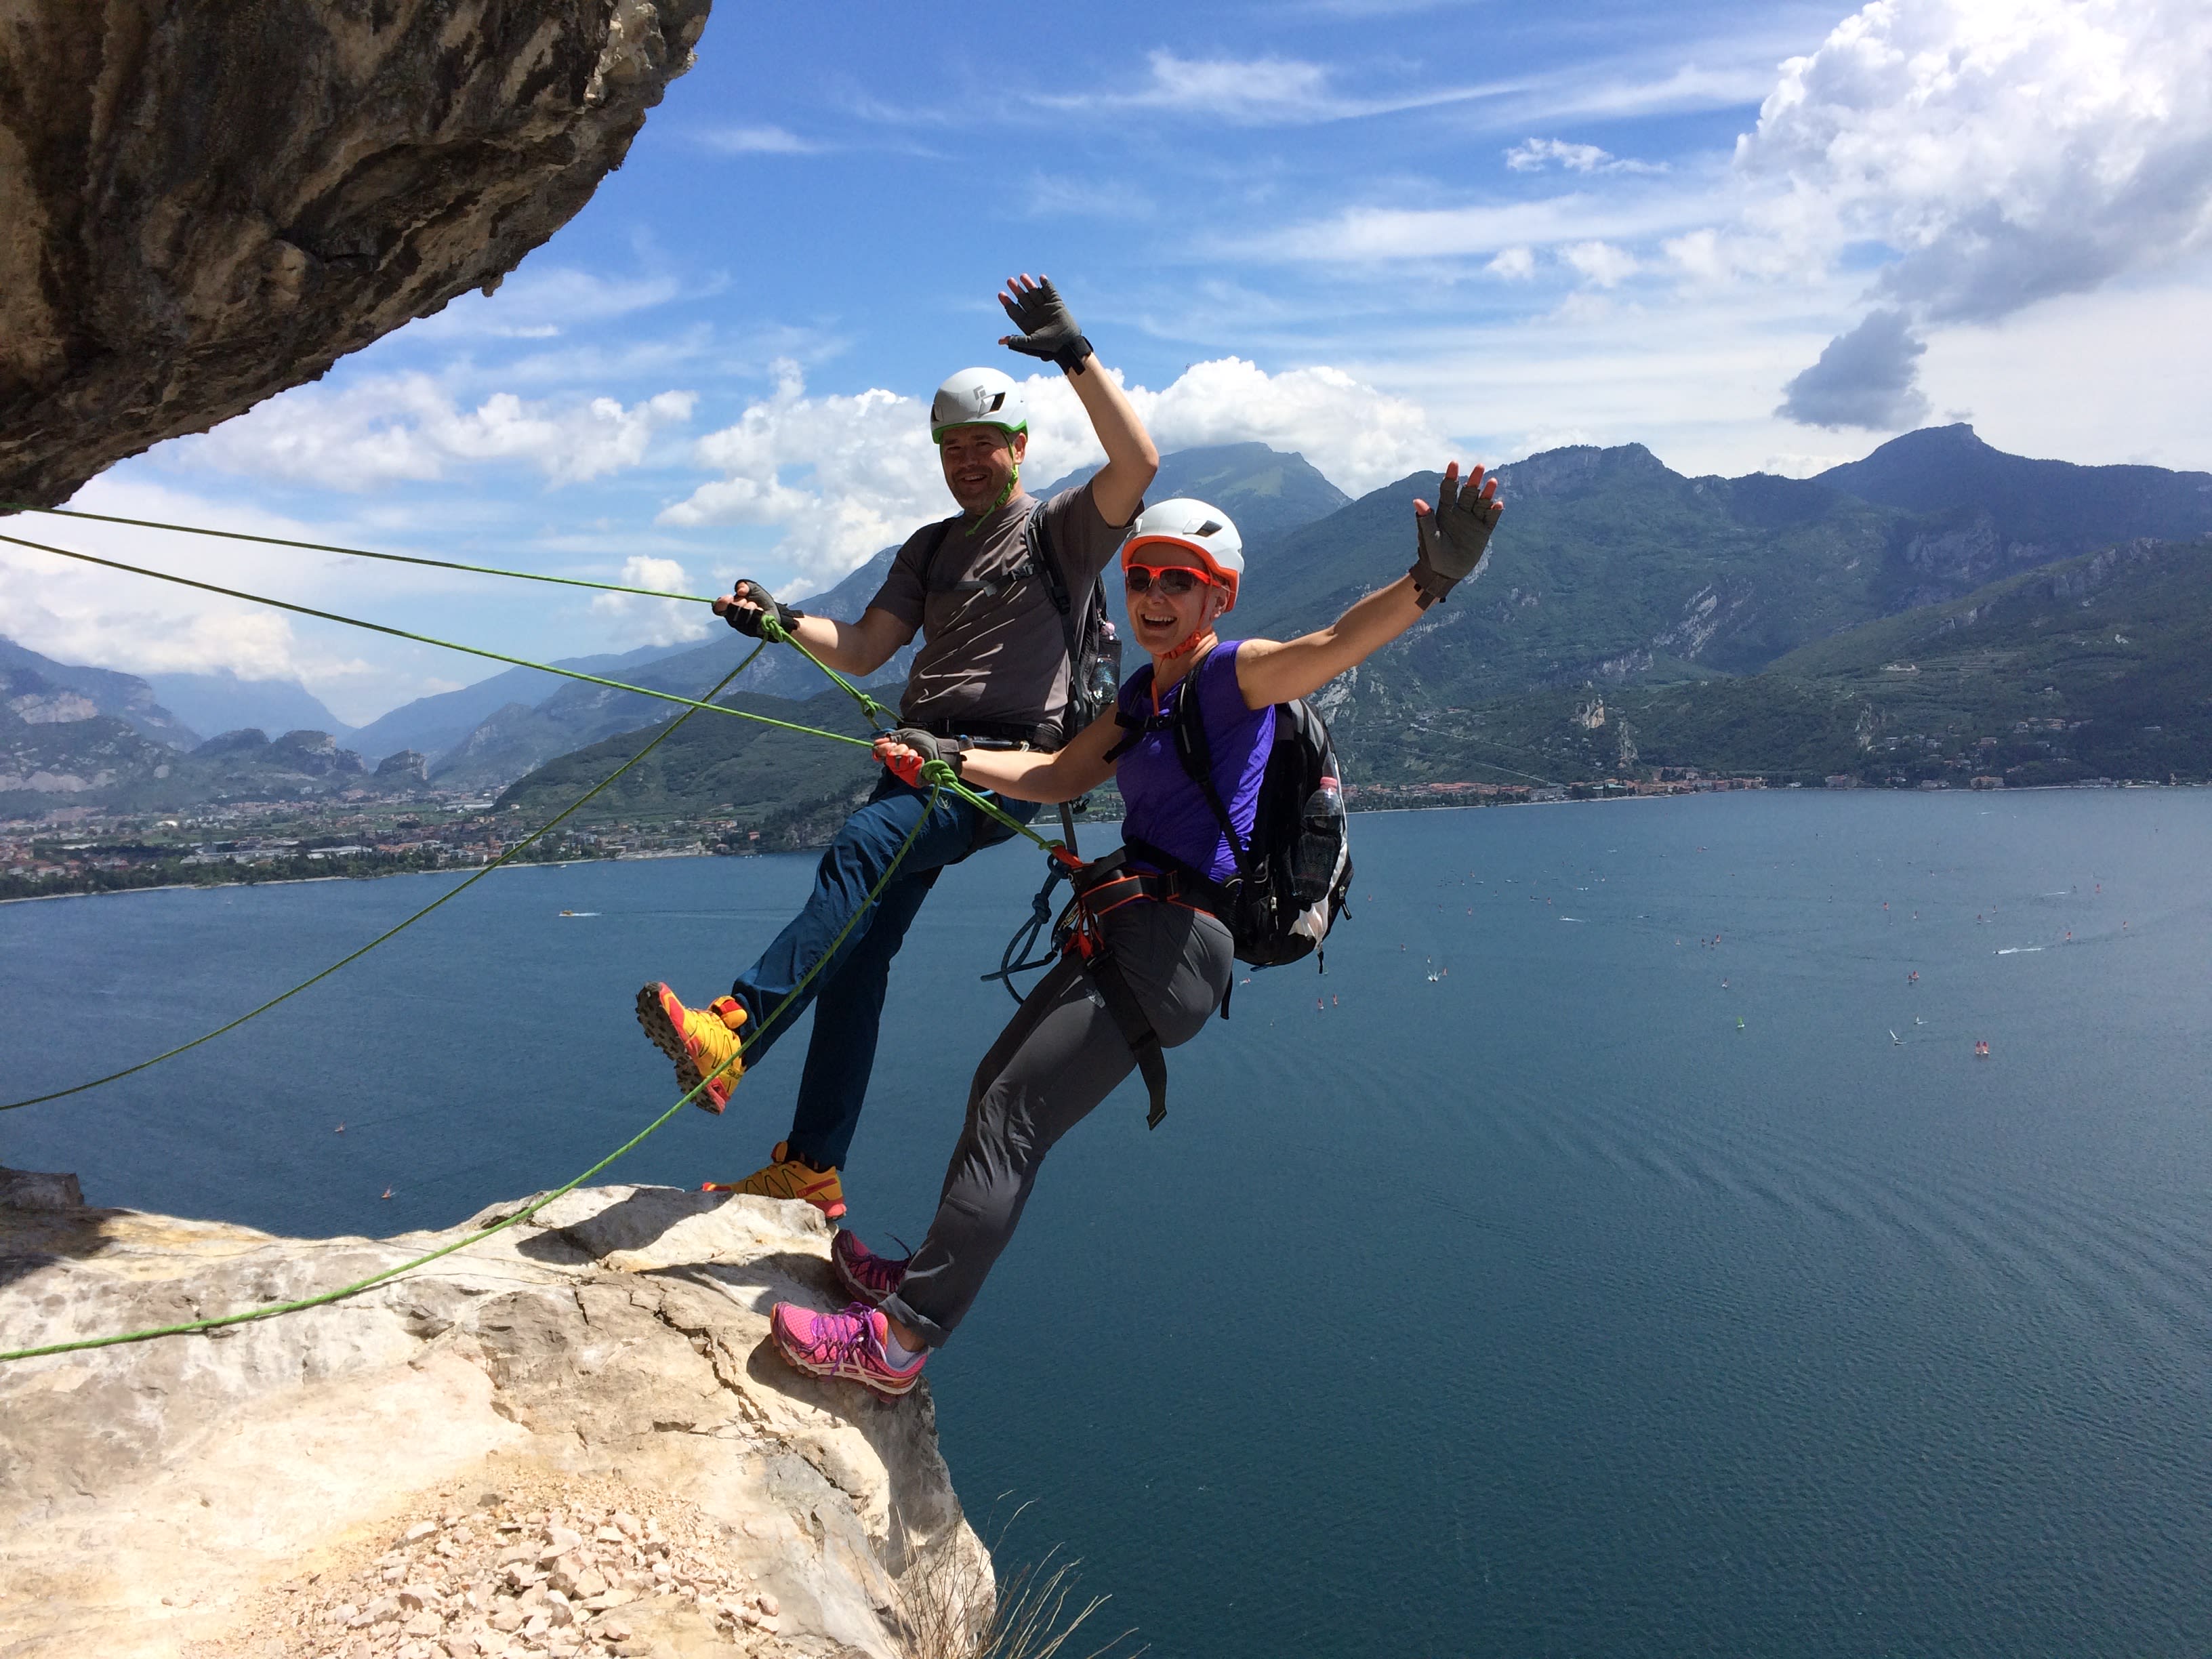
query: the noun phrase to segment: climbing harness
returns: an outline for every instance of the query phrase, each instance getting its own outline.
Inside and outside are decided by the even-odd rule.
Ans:
[[[1076,957],[1133,1054],[1148,1094],[1147,1129],[1156,1129],[1166,1115],[1166,1070],[1160,1040],[1108,944],[1103,918],[1126,904],[1140,901],[1174,903],[1229,921],[1228,896],[1220,886],[1188,871],[1172,867],[1163,872],[1131,867],[1127,862],[1130,849],[1126,847],[1072,872],[1066,950]]]

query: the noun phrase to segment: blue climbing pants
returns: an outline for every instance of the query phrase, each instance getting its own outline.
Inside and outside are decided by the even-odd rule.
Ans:
[[[789,1152],[818,1169],[842,1167],[862,1109],[875,1054],[890,964],[942,868],[1011,834],[948,792],[930,809],[929,792],[884,774],[868,801],[849,816],[818,863],[814,888],[805,908],[732,986],[732,995],[746,1008],[754,1037],[746,1053],[750,1070],[812,1003],[817,1013],[790,1133]],[[769,1026],[761,1025],[824,955],[857,912],[859,919],[824,968]],[[921,830],[875,906],[866,900],[919,821]],[[1001,808],[1025,823],[1038,809],[1031,804],[1002,799]]]

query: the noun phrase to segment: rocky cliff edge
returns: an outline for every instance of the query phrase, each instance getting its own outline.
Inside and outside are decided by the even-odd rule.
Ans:
[[[827,1223],[803,1203],[615,1186],[572,1192],[513,1230],[346,1302],[218,1331],[0,1365],[0,1654],[441,1659],[452,1655],[902,1656],[920,1581],[988,1603],[989,1559],[963,1516],[938,1448],[927,1383],[897,1405],[792,1371],[766,1346],[769,1308],[787,1297],[834,1306]],[[229,1224],[83,1206],[74,1177],[0,1174],[0,1348],[39,1346],[297,1298],[372,1274],[523,1207],[495,1206],[447,1233],[295,1241]]]

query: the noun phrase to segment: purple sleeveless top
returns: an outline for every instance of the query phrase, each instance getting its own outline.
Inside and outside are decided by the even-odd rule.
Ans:
[[[1175,749],[1171,731],[1146,732],[1118,763],[1117,782],[1125,803],[1124,837],[1144,841],[1218,882],[1236,875],[1236,862],[1227,838],[1199,785],[1186,773]],[[1275,734],[1275,708],[1247,708],[1237,681],[1236,658],[1241,641],[1224,641],[1211,650],[1195,669],[1168,692],[1159,712],[1172,712],[1179,697],[1198,694],[1212,762],[1212,781],[1249,851],[1260,790]],[[1120,711],[1140,720],[1152,715],[1151,672],[1146,668],[1123,683],[1117,699]]]

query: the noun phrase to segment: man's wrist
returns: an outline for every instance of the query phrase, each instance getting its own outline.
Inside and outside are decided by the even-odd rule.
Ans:
[[[1070,377],[1083,374],[1088,362],[1094,355],[1093,348],[1086,337],[1079,334],[1054,354],[1053,361]]]

